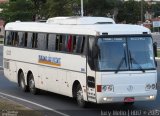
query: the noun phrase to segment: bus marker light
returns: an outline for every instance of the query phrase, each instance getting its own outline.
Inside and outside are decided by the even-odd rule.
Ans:
[[[106,101],[112,101],[112,97],[104,97],[103,100]]]
[[[154,96],[149,96],[149,99],[154,99],[156,97]]]
[[[102,85],[97,85],[97,92],[102,92]]]

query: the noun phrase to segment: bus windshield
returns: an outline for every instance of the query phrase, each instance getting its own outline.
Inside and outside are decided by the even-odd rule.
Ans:
[[[103,71],[104,70],[112,70],[116,71],[125,70],[141,70],[143,71],[151,69],[155,69],[154,54],[153,55],[152,38],[148,36],[146,37],[120,37],[102,38],[100,37],[98,40],[99,53],[98,58],[98,69]]]

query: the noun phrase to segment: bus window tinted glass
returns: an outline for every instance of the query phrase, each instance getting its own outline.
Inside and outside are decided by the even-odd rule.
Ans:
[[[12,36],[10,31],[6,31],[5,36],[5,45],[11,45],[12,43]]]
[[[42,50],[46,50],[46,46],[47,48],[46,43],[46,38],[47,34],[42,33],[38,33],[38,44],[37,42],[38,46],[38,49]]]
[[[99,69],[102,70],[124,70],[128,69],[127,62],[127,49],[126,42],[125,38],[102,38],[98,39],[99,54],[99,59],[98,57],[99,61],[98,63],[99,65]]]
[[[24,46],[24,43],[23,32],[18,32],[19,42],[19,46],[22,47]]]
[[[38,35],[37,33],[33,33],[32,38],[32,48],[37,48],[38,46],[37,47],[38,40],[37,34]]]
[[[32,37],[33,33],[28,33],[27,39],[28,41],[27,42],[27,46],[28,48],[32,48]]]
[[[129,57],[130,61],[130,65],[131,69],[146,69],[155,68],[154,61],[153,49],[152,45],[152,41],[151,37],[129,37],[128,40]]]
[[[55,50],[56,44],[55,46],[56,40],[56,34],[49,34],[48,37],[48,50],[51,51],[55,51]]]
[[[83,36],[77,36],[76,39],[76,43],[75,52],[78,53],[83,53],[85,41],[85,37]]]

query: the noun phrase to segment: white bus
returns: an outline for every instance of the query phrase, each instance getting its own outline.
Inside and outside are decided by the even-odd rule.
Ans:
[[[21,87],[23,91],[29,91],[35,95],[40,90],[44,90],[60,94],[71,97],[76,98],[78,104],[83,107],[89,102],[100,104],[106,103],[121,102],[131,105],[136,101],[148,101],[156,99],[157,91],[156,87],[157,81],[157,76],[156,65],[153,48],[153,43],[150,30],[142,26],[122,24],[116,24],[111,18],[97,17],[57,17],[48,19],[46,22],[41,23],[39,22],[20,22],[20,21],[9,23],[5,26],[4,64],[4,74],[9,80],[17,83]]]

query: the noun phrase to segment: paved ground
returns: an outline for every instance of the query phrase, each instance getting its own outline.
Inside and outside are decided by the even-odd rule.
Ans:
[[[151,116],[159,116],[160,114],[160,88],[158,88],[158,95],[156,101],[150,102],[136,102],[134,106],[130,107],[126,107],[122,104],[121,103],[117,104],[113,104],[99,105],[91,104],[89,108],[85,109],[81,108],[79,108],[74,100],[70,98],[60,95],[43,91],[42,91],[40,95],[36,95],[36,96],[29,93],[25,93],[21,91],[21,90],[17,85],[17,84],[11,82],[6,79],[3,74],[3,70],[0,70],[0,92],[1,92],[19,97],[42,105],[55,110],[59,112],[65,113],[65,114],[73,116],[97,116],[104,115],[109,116],[110,113],[118,113],[117,116],[142,116],[140,115]],[[9,98],[17,102],[35,110],[37,110],[44,113],[47,116],[56,116],[60,114],[54,113],[52,112],[54,111],[49,111],[42,107],[15,99],[16,98]],[[160,65],[160,61],[158,61],[158,72],[160,72]],[[0,45],[0,57],[2,56],[2,48]],[[160,73],[158,75],[158,82],[160,85]],[[0,63],[2,64],[2,58],[0,58]],[[128,111],[129,111],[130,114],[128,115]]]
[[[4,46],[0,45],[0,66],[3,66],[3,47]]]
[[[160,48],[160,34],[152,34],[153,40],[155,42],[157,42],[157,47]]]

